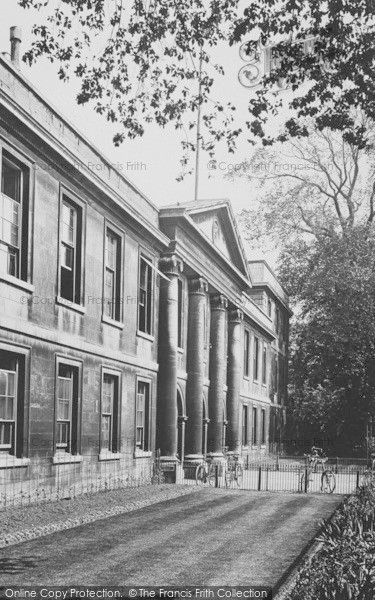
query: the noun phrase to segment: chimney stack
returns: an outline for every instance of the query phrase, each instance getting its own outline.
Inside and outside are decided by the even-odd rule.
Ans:
[[[14,66],[18,69],[20,68],[20,46],[22,38],[22,33],[21,28],[17,27],[18,26],[14,26],[10,28],[11,53],[11,61]]]

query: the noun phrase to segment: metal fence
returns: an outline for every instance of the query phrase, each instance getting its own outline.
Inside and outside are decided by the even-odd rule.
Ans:
[[[325,493],[321,469],[314,472],[303,458],[293,457],[263,458],[259,460],[244,459],[239,477],[226,478],[226,464],[216,463],[208,476],[208,472],[197,482],[196,474],[198,463],[186,462],[182,463],[166,463],[151,457],[134,460],[133,453],[128,453],[115,460],[99,460],[96,454],[68,458],[61,464],[53,462],[53,457],[49,456],[27,459],[21,464],[10,457],[8,463],[0,462],[0,511],[11,507],[74,498],[82,495],[150,484],[167,483],[181,485],[201,485],[244,490],[313,493]],[[333,473],[335,485],[332,493],[341,494],[350,494],[368,478],[367,460],[340,458],[330,458],[324,468]]]
[[[204,485],[213,487],[237,489],[256,491],[276,491],[285,492],[349,494],[355,491],[366,479],[368,475],[366,460],[334,458],[327,461],[325,465],[312,468],[304,458],[288,457],[274,459],[266,459],[255,461],[245,460],[237,471],[233,471],[233,466],[228,468],[226,463],[197,463],[186,462],[182,465],[173,463],[163,463],[159,467],[164,476],[161,481],[172,483],[190,485]],[[198,464],[204,464],[204,466],[197,475]],[[228,470],[232,472],[228,475]]]
[[[98,460],[98,454],[80,456],[78,461],[76,456],[67,457],[64,463],[53,463],[53,457],[48,456],[28,459],[21,464],[10,457],[8,462],[3,461],[0,465],[0,510],[4,510],[10,507],[74,498],[84,494],[92,494],[103,491],[108,491],[128,487],[136,487],[149,484],[153,481],[153,469],[152,458],[134,460],[133,455],[109,460]]]

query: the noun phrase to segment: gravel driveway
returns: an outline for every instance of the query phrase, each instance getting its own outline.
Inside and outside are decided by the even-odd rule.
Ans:
[[[89,524],[0,550],[0,585],[7,585],[178,585],[274,585],[318,530],[319,519],[328,517],[340,502],[341,498],[324,495],[282,494],[214,489],[204,489],[193,493]]]

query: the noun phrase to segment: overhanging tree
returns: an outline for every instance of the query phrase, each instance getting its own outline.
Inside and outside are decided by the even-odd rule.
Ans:
[[[182,3],[175,0],[60,0],[17,0],[22,7],[41,10],[46,20],[34,26],[35,41],[23,59],[31,63],[44,56],[57,64],[59,76],[64,80],[73,72],[81,81],[81,88],[77,98],[79,103],[93,102],[96,111],[120,126],[114,140],[117,145],[127,136],[132,137],[142,135],[148,123],[155,122],[163,128],[168,122],[188,131],[182,145],[187,149],[195,149],[195,143],[189,140],[188,129],[194,127],[198,105],[204,105],[201,145],[212,154],[218,141],[225,140],[230,151],[234,150],[238,136],[247,130],[251,143],[260,138],[264,145],[293,137],[309,135],[300,118],[313,117],[317,128],[344,131],[347,140],[359,147],[369,146],[366,128],[352,120],[352,106],[358,106],[368,118],[373,119],[375,112],[374,78],[375,52],[373,41],[374,12],[372,0],[280,0],[276,1],[260,0],[244,3],[234,0],[188,0]],[[272,69],[249,100],[250,119],[245,126],[234,127],[235,102],[224,104],[214,96],[214,80],[224,74],[222,65],[215,63],[215,48],[234,45],[247,41],[249,56],[258,49],[258,42],[264,45],[274,44]],[[291,109],[280,132],[270,135],[265,125],[270,114],[277,114],[287,106]],[[304,55],[300,41],[310,37],[314,38],[314,51]],[[280,94],[276,86],[282,79],[289,87],[291,92]],[[201,81],[200,93],[197,83],[199,77]]]

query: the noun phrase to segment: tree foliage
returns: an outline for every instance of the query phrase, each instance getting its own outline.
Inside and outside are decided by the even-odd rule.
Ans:
[[[363,444],[369,415],[375,415],[375,248],[374,201],[375,178],[373,150],[359,147],[348,142],[338,133],[315,130],[310,122],[308,139],[293,141],[258,151],[251,161],[231,176],[247,178],[254,189],[254,181],[259,182],[255,207],[243,211],[242,220],[248,240],[259,242],[272,239],[272,247],[279,250],[279,275],[290,294],[295,312],[291,333],[290,390],[289,400],[288,439],[323,439],[339,452],[352,453],[355,445]],[[371,124],[366,123],[368,139],[373,135]],[[356,119],[366,119],[357,113]]]
[[[18,0],[21,7],[39,9],[46,18],[34,26],[35,41],[23,58],[30,64],[44,56],[56,63],[60,78],[65,79],[73,72],[82,82],[77,101],[82,104],[92,101],[97,112],[120,125],[114,139],[117,145],[127,136],[133,137],[142,135],[148,123],[155,122],[163,128],[169,122],[179,129],[185,128],[184,118],[189,117],[183,142],[185,150],[194,149],[196,144],[189,139],[189,128],[194,128],[198,105],[203,106],[201,145],[212,154],[218,141],[225,140],[230,151],[234,150],[238,136],[247,129],[250,142],[260,138],[264,145],[309,134],[301,119],[308,117],[314,119],[317,129],[343,130],[347,141],[361,148],[369,145],[366,128],[353,120],[352,107],[357,105],[369,119],[373,119],[375,112],[374,76],[375,56],[373,33],[374,12],[372,0],[259,0],[242,3],[237,0],[188,0],[182,3],[175,0],[48,0]],[[249,100],[249,120],[239,127],[234,124],[235,102],[224,104],[213,93],[215,79],[224,73],[222,65],[215,63],[216,48],[248,42],[248,54],[258,50],[258,40],[264,45],[275,44],[273,70],[264,76],[259,87]],[[270,114],[277,114],[286,107],[291,111],[285,118],[281,132],[270,135],[264,127]],[[300,40],[314,37],[314,51],[305,55],[301,50]],[[282,79],[291,90],[282,94],[276,84]]]
[[[277,144],[272,148],[258,149],[254,154],[251,161],[243,163],[240,168],[229,175],[231,179],[243,178],[248,180],[252,187],[257,186],[256,194],[252,197],[257,200],[253,207],[245,209],[242,214],[243,223],[248,234],[248,240],[254,244],[263,243],[271,238],[274,244],[282,245],[293,240],[306,240],[319,239],[335,232],[343,233],[358,224],[372,223],[374,219],[375,182],[374,149],[360,149],[356,145],[346,142],[343,135],[337,132],[333,133],[326,129],[322,131],[315,129],[312,120],[303,124],[309,129],[309,138],[295,139],[283,144]],[[367,137],[372,142],[375,133],[373,126],[357,113],[357,122],[366,123]]]
[[[330,445],[340,452],[352,453],[356,445],[363,445],[369,416],[375,414],[375,233],[372,224],[353,227],[344,233],[337,233],[315,240],[311,245],[292,243],[285,248],[280,258],[280,275],[284,283],[289,284],[294,299],[298,300],[296,321],[293,328],[290,373],[291,386],[288,424],[290,431],[297,430],[301,438],[310,437],[312,433],[330,441]]]

